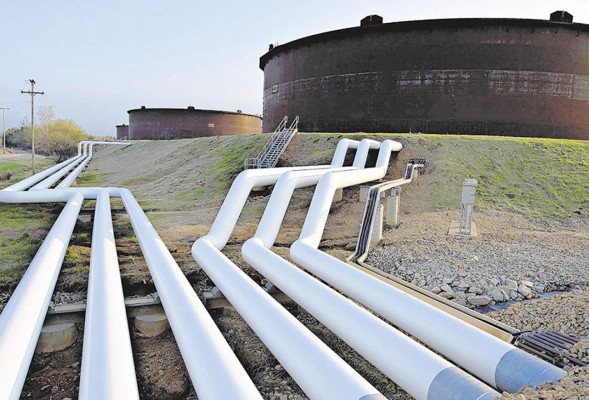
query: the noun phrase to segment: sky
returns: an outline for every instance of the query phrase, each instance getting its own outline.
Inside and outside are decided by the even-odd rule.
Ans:
[[[547,19],[554,10],[566,10],[574,15],[574,22],[589,24],[589,0],[468,0],[338,0],[257,0],[253,1],[143,0],[0,0],[0,107],[5,107],[6,129],[20,126],[24,120],[30,121],[30,96],[19,92],[30,89],[29,78],[37,82],[35,89],[46,93],[35,97],[36,106],[53,106],[57,117],[76,121],[87,133],[94,135],[116,135],[115,125],[128,124],[127,110],[141,107],[182,108],[192,106],[196,108],[262,114],[263,73],[259,68],[259,57],[266,53],[270,43],[282,44],[317,33],[357,26],[363,17],[373,14],[381,15],[385,22],[449,18],[514,18]]]

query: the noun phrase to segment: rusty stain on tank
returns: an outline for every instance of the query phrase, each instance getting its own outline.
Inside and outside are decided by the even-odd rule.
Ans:
[[[262,133],[261,116],[246,114],[240,111],[234,112],[196,109],[191,106],[186,109],[158,108],[147,108],[143,106],[139,109],[129,110],[129,139],[173,139],[192,138],[223,135],[250,134]]]
[[[284,115],[300,115],[300,131],[349,132],[415,132],[485,134],[589,139],[589,25],[572,23],[572,16],[564,11],[554,16],[563,20],[554,21],[518,19],[460,19],[415,21],[370,25],[317,34],[275,47],[260,58],[260,68],[264,71],[263,122],[264,131],[271,130]]]

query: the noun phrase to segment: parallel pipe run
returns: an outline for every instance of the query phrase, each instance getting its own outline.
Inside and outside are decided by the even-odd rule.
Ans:
[[[534,386],[547,381],[555,382],[564,376],[566,372],[544,361],[531,356],[507,343],[387,284],[317,249],[324,229],[334,194],[337,189],[380,178],[385,175],[388,159],[387,153],[380,153],[376,168],[346,173],[330,173],[321,178],[314,195],[299,239],[291,247],[291,256],[294,261],[329,284],[378,313],[397,326],[463,367],[484,381],[502,390],[516,391],[526,385]],[[435,378],[451,381],[452,377],[446,374]]]
[[[373,399],[386,399],[381,394],[302,324],[225,256],[206,238],[200,238],[193,246],[191,254],[257,335],[306,394],[311,399],[335,398],[344,400]]]
[[[86,141],[78,143],[78,155],[62,162],[14,184],[1,191],[22,191],[30,188],[36,185],[36,190],[48,188],[64,176],[67,172],[73,168],[72,164],[82,163],[66,178],[65,185],[63,181],[58,188],[69,187],[89,162],[92,157],[94,144],[101,144],[130,145],[130,143],[118,142]]]
[[[78,157],[73,157],[63,162],[46,169],[38,173],[20,181],[2,190],[3,191],[20,191],[25,190],[65,167],[66,167],[73,162],[75,162]]]
[[[74,194],[66,205],[45,239],[0,316],[0,399],[19,399],[49,304],[67,248],[72,233],[83,202],[82,194]]]
[[[48,189],[70,172],[73,169],[85,160],[83,157],[77,157],[74,161],[58,171],[43,180],[30,188],[30,190],[39,190]]]
[[[123,400],[139,398],[129,331],[114,235],[109,196],[107,191],[103,190],[98,195],[93,229],[84,334],[79,399],[119,399]]]
[[[259,393],[198,297],[141,208],[128,189],[121,189],[121,197],[145,258],[171,327],[199,399],[262,399]]]
[[[276,184],[254,238],[246,241],[242,249],[243,256],[246,261],[305,309],[414,397],[418,399],[492,399],[500,395],[409,338],[362,308],[269,250],[273,244],[295,188],[313,185],[325,174],[332,171],[294,171],[284,174]],[[441,374],[452,376],[455,381],[441,390],[431,391],[435,384],[435,378]],[[354,162],[356,166],[361,167],[360,163]]]
[[[67,188],[70,187],[77,178],[86,167],[91,160],[90,156],[83,161],[65,178],[56,186],[56,190],[57,189]]]
[[[95,141],[91,142],[88,142],[88,145],[84,147],[84,156],[87,150],[89,152],[85,160],[76,168],[61,182],[55,187],[59,189],[70,187],[91,160],[93,155],[93,146],[97,144],[107,144],[126,145],[124,146],[130,145],[130,143],[120,142],[106,142]]]
[[[122,198],[140,245],[188,371],[199,397],[203,399],[233,398],[238,399],[261,399],[260,395],[199,299],[130,191],[119,188],[69,188],[58,190],[45,190],[22,192],[0,192],[0,202],[9,203],[63,202],[73,197],[83,199],[97,199],[101,192],[106,192],[112,197]],[[6,387],[2,379],[10,375],[3,373],[0,379],[0,387]],[[24,368],[23,381],[30,363],[30,359]],[[14,296],[8,304],[20,302]],[[0,321],[9,308],[9,304],[0,316]],[[4,370],[0,362],[0,374]],[[19,363],[18,358],[13,358],[15,363]],[[11,321],[3,325],[12,326]],[[4,353],[0,350],[0,361]],[[0,399],[4,397],[0,389]],[[58,229],[55,225],[51,232]],[[18,390],[22,390],[22,382]],[[0,331],[0,341],[3,336]],[[36,342],[38,333],[34,337]]]
[[[310,398],[367,399],[385,399],[375,388],[371,385],[273,299],[215,247],[214,242],[224,244],[234,227],[235,223],[224,225],[224,229],[212,229],[208,235],[196,241],[192,248],[193,257],[274,355]],[[236,221],[252,187],[273,183],[285,170],[267,169],[253,175],[248,174],[249,170],[241,173],[234,183],[223,205],[222,210],[231,210],[237,215],[230,219]],[[215,221],[217,225],[227,217],[226,213],[220,211]],[[365,142],[361,152],[366,160],[369,142]],[[301,174],[318,174],[317,170],[303,170]],[[317,376],[323,377],[318,381]]]

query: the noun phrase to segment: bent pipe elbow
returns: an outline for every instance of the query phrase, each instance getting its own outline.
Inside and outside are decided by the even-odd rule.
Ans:
[[[332,158],[331,167],[342,167],[344,163],[347,152],[350,149],[355,149],[359,146],[359,141],[350,139],[346,139],[344,138],[339,141],[336,147],[336,149]]]

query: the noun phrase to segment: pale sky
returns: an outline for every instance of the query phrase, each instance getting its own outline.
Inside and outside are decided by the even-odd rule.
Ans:
[[[185,108],[190,105],[196,108],[232,111],[239,109],[252,114],[261,114],[263,73],[259,68],[259,57],[267,51],[269,42],[283,44],[302,37],[331,30],[357,26],[364,15],[379,14],[387,22],[428,19],[481,17],[547,19],[553,10],[566,10],[574,15],[574,22],[589,23],[589,0],[485,0],[415,0],[409,1],[387,0],[282,0],[231,1],[165,0],[0,0],[0,107],[6,107],[6,128],[15,127],[25,118],[30,119],[30,96],[21,94],[20,90],[29,90],[28,78],[36,79],[36,90],[46,91],[44,96],[36,96],[36,105],[53,105],[57,117],[75,120],[91,135],[115,135],[115,125],[128,122],[127,110],[141,107]]]

